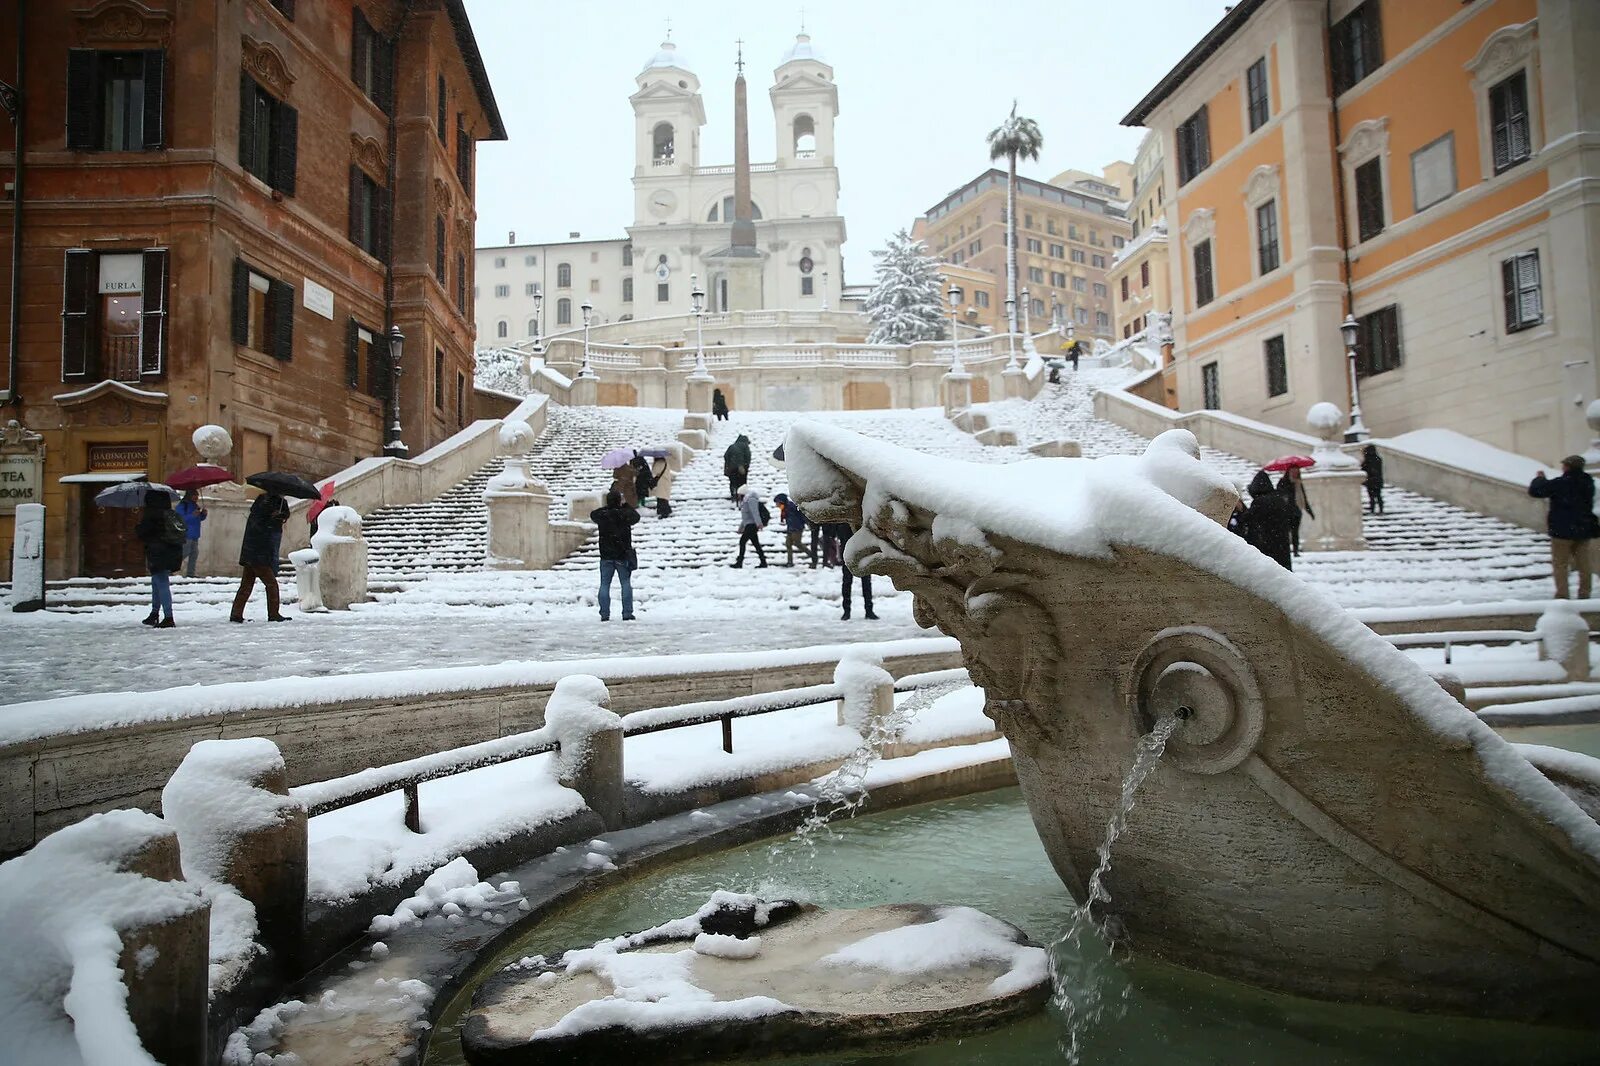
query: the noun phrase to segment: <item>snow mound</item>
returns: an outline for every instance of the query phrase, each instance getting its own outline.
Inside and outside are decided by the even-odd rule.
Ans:
[[[989,990],[999,996],[1035,985],[1045,978],[1049,970],[1045,949],[1018,943],[1010,925],[967,906],[938,907],[934,921],[879,932],[821,958],[824,966],[882,971],[902,975],[914,974],[931,975],[987,964],[1005,965],[1006,971],[990,983]]]

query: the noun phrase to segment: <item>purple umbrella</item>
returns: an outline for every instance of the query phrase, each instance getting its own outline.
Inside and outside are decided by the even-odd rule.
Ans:
[[[616,448],[606,452],[601,458],[600,463],[602,469],[616,469],[627,465],[633,459],[633,448]]]

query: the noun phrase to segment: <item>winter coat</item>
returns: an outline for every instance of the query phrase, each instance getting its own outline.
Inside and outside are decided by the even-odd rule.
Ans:
[[[1383,460],[1375,447],[1369,445],[1365,448],[1361,466],[1366,475],[1366,486],[1381,488],[1384,481]]]
[[[741,528],[749,525],[762,526],[760,511],[761,501],[759,495],[755,490],[745,492],[739,507],[739,512]]]
[[[283,526],[289,515],[289,507],[283,496],[273,493],[263,493],[252,503],[241,544],[239,562],[241,566],[261,566],[274,568],[278,565],[280,544]]]
[[[641,456],[636,456],[630,463],[635,472],[635,483],[638,496],[643,497],[649,494],[654,482],[649,462]]]
[[[725,452],[724,459],[724,475],[731,477],[738,473],[748,473],[751,465],[752,455],[749,438],[741,433]]]
[[[779,503],[783,523],[786,531],[792,533],[803,532],[807,524],[806,516],[787,494],[780,494],[773,499]]]
[[[1315,519],[1315,515],[1309,503],[1303,481],[1286,471],[1277,484],[1277,490],[1285,499],[1294,512],[1294,520],[1298,522],[1301,511]]]
[[[152,572],[175,572],[182,566],[184,541],[186,532],[184,522],[171,508],[171,500],[165,493],[155,492],[146,503],[141,517],[135,528],[135,535],[143,545],[147,568]]]
[[[1265,472],[1259,472],[1250,485],[1251,502],[1243,519],[1246,539],[1252,545],[1287,568],[1292,568],[1292,528],[1296,512],[1286,495],[1278,492]]]
[[[1584,471],[1568,471],[1553,479],[1545,478],[1542,473],[1534,479],[1528,490],[1531,497],[1549,499],[1548,518],[1548,532],[1553,539],[1588,540],[1600,534],[1593,511],[1595,492],[1594,479]]]
[[[592,511],[589,517],[599,528],[599,552],[601,560],[618,561],[629,561],[632,552],[631,539],[631,526],[639,521],[638,509],[624,505],[616,507],[603,507]]]
[[[665,499],[670,499],[672,487],[676,475],[671,469],[667,460],[658,458],[653,465],[651,472],[653,494],[658,500]]]
[[[178,503],[174,509],[176,514],[182,519],[186,528],[186,538],[192,540],[200,539],[202,532],[202,524],[207,518],[205,510],[201,504],[187,500],[183,500]]]
[[[719,417],[724,417],[729,413],[729,409],[723,391],[715,388],[712,401],[712,411],[714,416]]]
[[[637,482],[637,470],[630,464],[626,464],[613,470],[613,481],[609,490],[620,493],[626,506],[638,507],[639,489]]]

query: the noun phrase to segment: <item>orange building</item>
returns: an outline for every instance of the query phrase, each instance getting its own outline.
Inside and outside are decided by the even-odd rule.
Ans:
[[[1600,152],[1600,63],[1600,2],[1570,0],[1241,0],[1122,121],[1154,130],[1166,147],[1165,176],[1179,404],[1182,408],[1219,407],[1298,430],[1311,403],[1330,399],[1347,406],[1351,379],[1338,325],[1350,313],[1360,325],[1356,362],[1363,419],[1376,436],[1442,426],[1545,461],[1582,449],[1589,436],[1583,410],[1600,388],[1600,229]]]

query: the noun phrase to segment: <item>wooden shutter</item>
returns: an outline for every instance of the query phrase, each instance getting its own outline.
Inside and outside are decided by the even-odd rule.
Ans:
[[[359,366],[360,352],[359,324],[353,317],[348,319],[347,328],[346,375],[347,384],[352,388],[359,388],[360,378],[360,370]]]
[[[270,334],[270,354],[276,359],[286,362],[292,360],[294,297],[295,291],[293,285],[274,279],[269,283],[268,298],[268,327]]]
[[[248,75],[241,74],[240,89],[239,149],[238,156],[241,168],[248,172],[254,172],[259,169],[258,162],[254,159],[255,127],[255,102],[256,84]]]
[[[445,284],[446,272],[446,225],[443,215],[437,215],[435,221],[435,274],[441,286]]]
[[[246,345],[249,341],[249,266],[241,259],[236,259],[233,266],[232,289],[232,340],[237,345]]]
[[[353,81],[366,92],[368,87],[366,79],[366,64],[372,45],[373,30],[360,8],[355,8],[353,12],[352,46],[351,53],[351,76]]]
[[[165,55],[163,50],[151,50],[143,52],[143,83],[144,89],[143,112],[143,147],[148,150],[164,148],[164,89]]]
[[[140,369],[141,376],[159,376],[165,371],[166,326],[168,317],[169,257],[167,249],[153,249],[143,252]]]
[[[296,109],[281,101],[274,101],[272,110],[274,121],[272,143],[271,178],[270,185],[288,196],[295,195],[296,187],[298,114]]]
[[[383,36],[374,34],[372,41],[373,99],[386,114],[393,115],[395,83],[394,74],[396,50],[396,42]]]
[[[1196,114],[1196,128],[1195,132],[1198,167],[1197,171],[1206,169],[1211,161],[1211,155],[1209,141],[1209,128],[1208,105],[1202,105]]]
[[[1530,252],[1515,258],[1517,274],[1517,287],[1519,295],[1519,320],[1527,326],[1542,321],[1542,300],[1538,252]]]
[[[447,143],[447,129],[446,125],[447,109],[447,86],[445,77],[441,74],[437,78],[436,131],[441,144]]]
[[[98,119],[100,111],[99,66],[99,52],[88,49],[69,49],[68,61],[66,131],[66,147],[70,150],[93,150],[100,147],[100,133]]]
[[[349,167],[348,184],[349,193],[348,204],[348,236],[351,242],[364,249],[367,247],[365,227],[363,172],[357,165],[352,163]]]
[[[387,343],[388,338],[384,333],[373,331],[374,341],[369,347],[367,363],[368,382],[366,392],[372,397],[382,399],[388,397],[389,365]]]
[[[92,366],[90,309],[93,297],[96,254],[88,250],[74,249],[65,253],[64,276],[62,354],[62,381],[79,380],[89,377]]]

